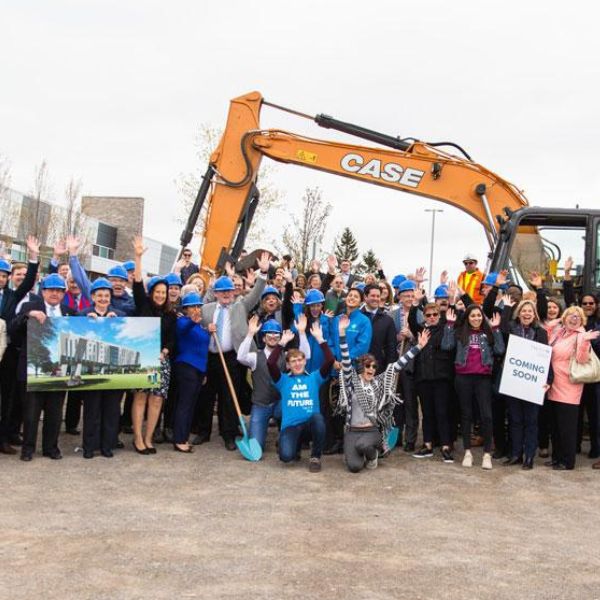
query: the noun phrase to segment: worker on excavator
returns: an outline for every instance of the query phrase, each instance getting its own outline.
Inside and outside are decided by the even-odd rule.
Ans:
[[[463,259],[464,271],[460,273],[457,281],[458,287],[471,297],[474,302],[478,304],[482,303],[484,298],[481,292],[481,286],[483,279],[483,274],[478,268],[478,261],[474,254],[468,252]]]

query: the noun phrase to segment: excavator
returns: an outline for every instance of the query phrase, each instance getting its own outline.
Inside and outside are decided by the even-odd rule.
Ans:
[[[559,262],[568,255],[573,255],[576,263],[575,287],[586,292],[598,292],[600,287],[600,210],[573,208],[543,208],[529,205],[526,197],[518,187],[474,161],[464,149],[452,142],[426,143],[414,138],[403,138],[378,132],[322,114],[313,116],[269,102],[257,91],[231,99],[226,126],[219,144],[212,154],[181,238],[182,249],[189,244],[204,203],[208,203],[201,252],[201,265],[214,269],[223,267],[226,260],[236,260],[240,255],[259,200],[259,192],[256,184],[260,164],[264,156],[276,161],[326,172],[443,202],[465,211],[483,226],[490,247],[487,272],[509,269],[515,281],[526,282],[525,273],[536,271],[544,275],[545,283],[553,292],[560,293]],[[359,145],[311,138],[278,129],[263,129],[260,125],[260,111],[265,106],[313,121],[319,126],[366,140],[376,146]]]

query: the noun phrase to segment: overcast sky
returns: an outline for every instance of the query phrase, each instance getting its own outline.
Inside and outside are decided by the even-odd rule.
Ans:
[[[181,201],[175,181],[180,173],[206,170],[195,158],[194,137],[199,125],[224,126],[230,98],[258,89],[267,99],[312,114],[323,112],[391,135],[412,136],[428,141],[451,140],[463,146],[476,161],[518,185],[533,205],[598,207],[600,180],[595,139],[600,128],[598,6],[590,2],[360,2],[349,1],[259,2],[57,1],[3,2],[0,52],[3,57],[0,109],[0,150],[12,163],[12,187],[24,192],[31,190],[34,168],[44,158],[48,161],[57,200],[71,175],[82,178],[86,195],[142,195],[146,200],[145,234],[176,246],[180,233]],[[372,247],[390,275],[429,264],[431,216],[424,208],[444,208],[437,220],[435,274],[444,267],[456,272],[465,251],[475,252],[484,259],[486,247],[482,228],[465,214],[447,205],[293,166],[277,165],[273,181],[284,193],[283,214],[273,214],[271,228],[280,229],[289,211],[296,211],[305,186],[319,186],[333,210],[323,247],[327,251],[334,235],[347,225],[354,231],[362,250]],[[328,139],[342,136],[265,108],[261,124]]]

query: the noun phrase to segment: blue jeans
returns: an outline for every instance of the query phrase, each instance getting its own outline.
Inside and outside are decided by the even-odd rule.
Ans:
[[[293,461],[296,457],[301,445],[302,439],[309,436],[312,440],[311,457],[320,458],[322,453],[325,440],[325,419],[321,413],[315,413],[306,421],[298,425],[285,428],[280,432],[279,443],[279,456],[280,460],[287,463]]]
[[[533,459],[538,443],[538,418],[540,406],[536,404],[512,397],[508,397],[509,416],[511,440],[512,447],[511,456],[520,458],[524,455],[525,459]]]
[[[264,451],[268,428],[269,420],[273,417],[277,419],[281,419],[281,404],[279,400],[278,402],[267,406],[262,406],[255,404],[252,405],[249,425],[249,436],[257,440]]]

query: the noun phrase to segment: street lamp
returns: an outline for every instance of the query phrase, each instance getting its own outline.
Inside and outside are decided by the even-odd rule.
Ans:
[[[427,212],[432,212],[431,241],[430,252],[429,275],[429,297],[431,300],[432,294],[433,268],[434,247],[435,231],[435,225],[436,213],[440,213],[445,211],[442,209],[437,209],[434,208],[430,209],[423,209]]]

